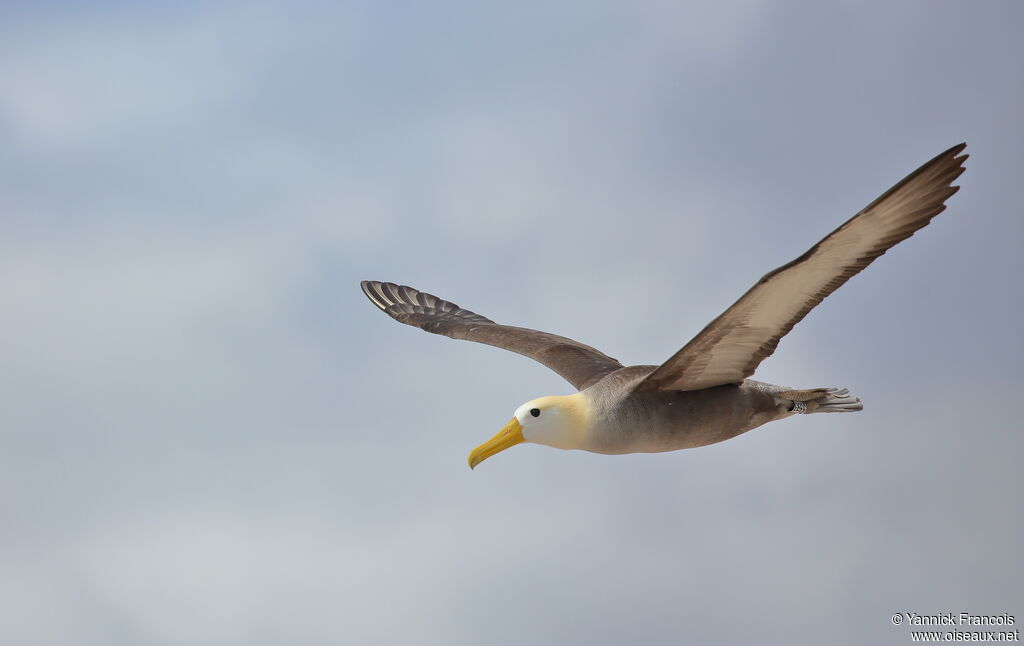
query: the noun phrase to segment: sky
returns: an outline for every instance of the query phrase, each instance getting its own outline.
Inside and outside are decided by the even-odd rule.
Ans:
[[[892,625],[896,612],[1010,614],[1024,622],[1021,389],[1024,221],[1017,193],[1024,161],[1024,9],[1018,2],[555,2],[477,3],[439,0],[432,3],[4,3],[0,9],[0,589],[0,643],[29,645],[463,644],[909,643],[910,627]],[[963,140],[972,156],[946,213],[853,279],[794,329],[755,377],[796,387],[845,386],[865,401],[862,414],[794,417],[710,447],[655,455],[603,456],[524,444],[468,470],[466,453],[500,429],[524,400],[573,391],[560,377],[524,357],[399,326],[364,299],[360,279],[412,284],[498,321],[574,337],[630,364],[656,364],[669,357],[763,274],[797,256],[921,163]]]

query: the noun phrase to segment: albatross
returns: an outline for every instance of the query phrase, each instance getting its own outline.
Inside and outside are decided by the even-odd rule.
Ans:
[[[388,282],[362,281],[362,290],[376,306],[399,322],[433,333],[494,346],[532,358],[559,374],[579,391],[573,394],[539,397],[517,407],[513,417],[495,436],[469,453],[469,468],[521,442],[607,454],[672,451],[718,443],[770,422],[799,414],[856,412],[864,406],[844,388],[793,388],[748,379],[764,359],[771,356],[780,340],[822,300],[892,247],[912,235],[945,209],[945,201],[960,188],[951,184],[965,169],[964,142],[943,152],[917,169],[796,259],[768,273],[662,365],[623,366],[618,360],[575,340],[531,329],[504,325],[415,288]]]

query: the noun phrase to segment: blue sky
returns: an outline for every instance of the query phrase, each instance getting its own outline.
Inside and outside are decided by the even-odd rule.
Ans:
[[[723,3],[388,3],[6,4],[0,11],[0,300],[5,324],[0,375],[0,642],[21,644],[536,643],[905,643],[910,631],[889,621],[899,611],[1023,614],[1020,413],[1023,226],[1016,191],[1024,161],[1021,9],[1017,3],[907,2],[828,6],[749,0]],[[572,388],[537,363],[497,350],[427,335],[383,317],[358,291],[361,278],[410,283],[499,321],[573,336],[631,364],[665,360],[768,270],[789,261],[925,160],[962,140],[973,157],[947,212],[845,286],[796,328],[756,376],[800,387],[844,385],[866,402],[863,414],[792,419],[714,446],[679,453],[609,457],[524,445],[467,470],[465,453],[499,429],[521,402]]]

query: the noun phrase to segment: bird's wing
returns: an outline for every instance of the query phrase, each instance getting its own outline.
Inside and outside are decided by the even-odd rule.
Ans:
[[[685,346],[648,376],[643,385],[665,390],[688,391],[739,382],[753,374],[759,364],[773,353],[780,339],[816,305],[890,248],[910,236],[945,209],[944,202],[960,188],[950,184],[965,170],[962,165],[968,155],[959,155],[967,144],[959,144],[940,154],[916,170],[797,259],[767,274],[736,302],[708,325]]]
[[[397,321],[456,339],[464,339],[494,346],[530,357],[553,370],[581,391],[607,374],[623,367],[618,361],[593,348],[568,338],[524,328],[501,325],[475,313],[432,295],[409,287],[387,282],[364,281],[360,284],[364,292],[374,304]]]

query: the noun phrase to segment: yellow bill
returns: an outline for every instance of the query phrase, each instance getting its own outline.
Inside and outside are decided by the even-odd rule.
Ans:
[[[522,427],[517,419],[513,418],[504,428],[488,441],[471,451],[468,460],[469,466],[472,470],[481,462],[494,455],[510,447],[525,441],[522,432]]]

